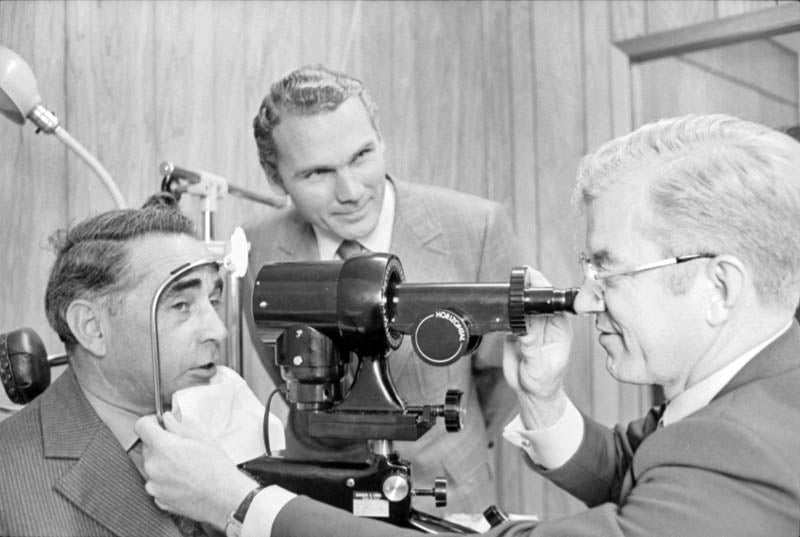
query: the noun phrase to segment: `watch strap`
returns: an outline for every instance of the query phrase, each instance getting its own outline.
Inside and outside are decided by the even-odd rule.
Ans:
[[[234,512],[232,516],[236,520],[240,523],[243,523],[248,510],[255,496],[265,487],[261,486],[257,486],[247,494],[238,507]]]
[[[246,515],[252,502],[255,497],[265,487],[261,486],[257,486],[246,495],[235,511],[232,512],[229,516],[226,524],[225,531],[226,537],[240,537],[243,523]]]

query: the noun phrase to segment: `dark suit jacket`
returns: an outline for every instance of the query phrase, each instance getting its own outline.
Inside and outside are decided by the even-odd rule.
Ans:
[[[676,423],[655,431],[645,419],[632,423],[627,430],[610,430],[587,420],[585,438],[578,452],[563,467],[543,474],[593,507],[577,515],[536,525],[532,523],[508,523],[489,532],[492,536],[567,537],[652,537],[665,536],[740,537],[767,536],[796,537],[800,532],[800,343],[800,327],[796,324],[743,368],[706,407]],[[286,505],[275,520],[273,535],[284,537],[352,537],[374,535],[396,537],[418,534],[358,518],[300,496]]]
[[[498,434],[517,401],[502,379],[502,353],[499,347],[483,343],[479,352],[448,367],[430,367],[415,356],[407,337],[402,346],[389,357],[390,368],[400,394],[411,404],[443,404],[447,389],[461,389],[464,393],[463,401],[467,410],[464,428],[460,433],[447,433],[441,422],[416,442],[396,442],[395,446],[402,457],[411,461],[417,487],[430,487],[437,476],[448,477],[448,512],[480,512],[495,501],[486,421]],[[525,256],[517,245],[511,224],[503,207],[497,203],[466,194],[430,186],[394,181],[397,195],[391,250],[402,262],[407,282],[507,282],[512,267],[526,263]],[[291,207],[271,214],[245,230],[251,245],[249,272],[243,296],[251,297],[252,282],[265,262],[320,259],[313,228]],[[302,422],[292,414],[287,432],[287,456],[333,458],[331,450],[305,439],[298,443],[297,436],[303,437]],[[282,382],[271,355],[261,348],[262,359],[274,382]],[[475,379],[491,388],[481,396],[502,403],[481,406]],[[432,500],[423,497],[417,506],[427,511],[434,511]],[[346,456],[359,456],[352,449]],[[245,318],[253,322],[249,311]],[[254,337],[253,345],[262,344]],[[251,324],[248,332],[255,333]]]
[[[17,414],[0,423],[0,536],[103,536],[136,537],[151,535],[180,537],[180,533],[170,517],[160,510],[144,489],[144,480],[118,441],[93,410],[79,386],[72,370],[68,368],[45,392]]]

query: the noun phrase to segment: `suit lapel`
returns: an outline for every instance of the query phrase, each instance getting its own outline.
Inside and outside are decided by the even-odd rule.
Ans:
[[[711,404],[727,394],[751,382],[783,374],[800,366],[800,356],[796,353],[800,345],[800,326],[794,321],[790,328],[747,363],[712,400]],[[639,422],[628,426],[634,430],[634,436],[640,440],[633,446],[635,451],[643,440],[656,429],[658,418],[651,410],[647,417]],[[629,465],[621,488],[621,498],[625,498],[630,491],[634,483],[633,474],[633,465]],[[697,412],[704,412],[703,408]]]
[[[800,348],[800,325],[794,320],[789,329],[764,349],[744,366],[714,398],[715,400],[747,383],[761,379],[780,375],[799,366],[800,358],[797,353],[797,349]]]
[[[319,260],[319,251],[313,229],[311,225],[303,220],[295,209],[291,209],[290,215],[283,223],[276,237],[278,255],[275,260]]]
[[[405,270],[406,281],[421,283],[445,281],[447,275],[449,254],[444,239],[441,222],[430,202],[420,191],[410,184],[390,179],[395,186],[396,196],[396,208],[391,243],[391,252],[399,258]],[[399,379],[411,360],[418,359],[411,353],[397,353],[391,359],[391,370],[394,377]]]
[[[393,180],[396,192],[396,206],[391,245],[391,252],[399,257],[402,263],[410,267],[420,267],[414,269],[415,273],[406,275],[409,282],[430,282],[441,281],[446,275],[448,263],[448,253],[440,219],[427,197],[412,185]]]
[[[45,458],[74,459],[76,464],[54,485],[56,490],[82,511],[115,534],[120,536],[157,535],[180,537],[180,534],[168,515],[159,509],[144,489],[144,480],[117,440],[95,413],[84,396],[71,369],[68,369],[43,398],[41,412]]]

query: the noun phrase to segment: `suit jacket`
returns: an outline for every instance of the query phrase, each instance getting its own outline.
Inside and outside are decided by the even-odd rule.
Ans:
[[[67,369],[46,391],[20,412],[0,423],[0,536],[64,536],[97,537],[154,535],[180,537],[180,533],[172,518],[159,509],[145,490],[143,478],[110,430],[99,418],[85,397],[71,369]]]
[[[800,532],[800,363],[800,328],[795,324],[742,369],[707,406],[680,421],[655,431],[653,419],[638,420],[626,429],[610,430],[587,420],[586,434],[578,452],[561,468],[542,473],[592,507],[576,515],[542,523],[507,523],[487,533],[492,536],[565,537],[648,537],[669,536],[738,537],[767,536],[796,537]],[[330,537],[379,535],[391,537],[410,537],[418,534],[355,517],[301,496],[289,502],[276,518],[272,534],[284,537],[323,535]]]
[[[415,356],[407,337],[401,347],[389,357],[390,369],[401,396],[411,404],[443,404],[447,388],[464,391],[463,402],[467,410],[463,431],[448,434],[441,422],[415,442],[395,442],[401,457],[412,461],[412,473],[418,487],[432,486],[434,477],[440,476],[448,478],[448,512],[480,512],[495,501],[489,446],[490,434],[497,434],[516,403],[516,398],[503,381],[501,348],[485,340],[479,352],[448,367],[430,367]],[[407,282],[507,282],[512,266],[524,264],[525,258],[516,242],[511,224],[501,204],[470,195],[425,185],[412,184],[393,180],[397,196],[390,251],[401,260]],[[320,259],[313,228],[291,207],[268,215],[245,230],[251,245],[249,271],[244,296],[251,296],[252,285],[262,265],[267,262]],[[340,445],[316,441],[303,432],[303,419],[291,412],[287,429],[287,456],[295,458],[334,458],[333,450],[343,450],[345,458],[363,457],[364,449],[345,449]],[[248,310],[249,331],[255,346],[260,349],[264,366],[278,385],[281,381],[271,355],[255,335],[251,314]],[[433,513],[433,501],[423,497],[417,506]],[[490,388],[479,394],[475,380],[483,387]],[[487,421],[493,432],[487,434]],[[494,403],[481,405],[491,399]]]

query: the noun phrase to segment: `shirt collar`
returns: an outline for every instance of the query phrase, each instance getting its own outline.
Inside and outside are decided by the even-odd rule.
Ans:
[[[674,423],[682,419],[706,406],[742,368],[760,352],[791,327],[791,320],[786,326],[771,337],[745,353],[735,360],[708,377],[679,394],[667,405],[662,417],[662,421],[664,426]]]
[[[396,199],[395,188],[392,181],[387,178],[380,215],[377,224],[372,232],[363,237],[356,238],[367,249],[374,252],[389,252],[395,215]],[[321,260],[331,260],[338,259],[336,252],[343,239],[313,225]]]
[[[88,401],[105,425],[109,428],[124,450],[128,452],[139,439],[134,430],[134,425],[140,416],[134,413],[111,404],[99,398],[87,391],[83,390]]]

